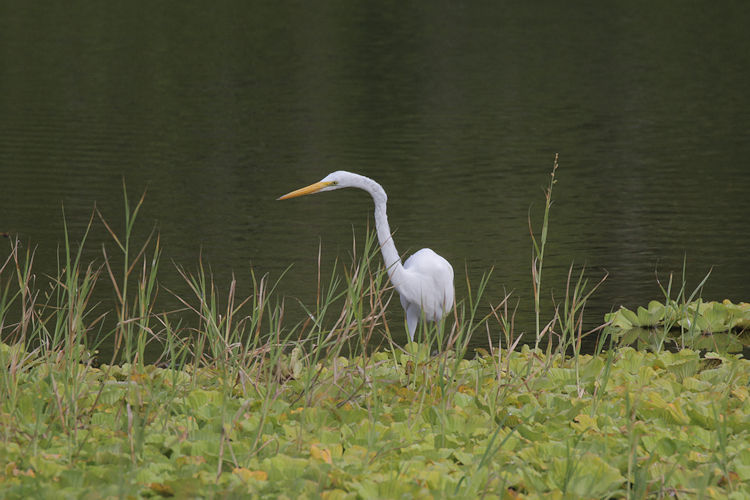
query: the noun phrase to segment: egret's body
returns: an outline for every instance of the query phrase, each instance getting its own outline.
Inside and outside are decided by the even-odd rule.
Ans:
[[[391,234],[386,213],[387,195],[378,183],[367,177],[344,171],[338,171],[330,174],[319,182],[289,193],[278,199],[283,199],[349,187],[358,188],[366,191],[372,196],[375,206],[375,223],[381,251],[390,280],[400,296],[400,301],[405,311],[410,339],[413,340],[418,322],[421,316],[430,321],[437,321],[452,309],[454,300],[453,269],[449,262],[428,248],[421,249],[412,255],[402,264]]]

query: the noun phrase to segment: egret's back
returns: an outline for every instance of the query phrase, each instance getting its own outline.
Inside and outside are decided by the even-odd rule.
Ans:
[[[454,299],[454,287],[453,283],[454,277],[453,269],[449,262],[429,248],[424,248],[410,256],[403,265],[407,278],[399,291],[402,304],[406,310],[410,304],[419,307],[427,320],[432,321],[437,321],[452,308]]]

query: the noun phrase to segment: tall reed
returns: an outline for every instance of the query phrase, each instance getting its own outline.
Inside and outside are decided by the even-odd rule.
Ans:
[[[158,291],[157,276],[161,252],[159,239],[155,226],[140,247],[135,246],[134,237],[134,228],[146,194],[145,190],[132,209],[124,181],[123,182],[124,218],[124,230],[119,236],[97,208],[96,212],[120,253],[121,267],[119,273],[114,267],[113,256],[109,255],[105,245],[102,246],[105,267],[116,297],[117,324],[115,330],[112,363],[116,360],[120,349],[124,349],[123,355],[126,362],[135,363],[142,369],[145,363],[146,346],[155,335],[151,328],[153,309]],[[131,286],[137,286],[135,294],[131,297]],[[147,257],[150,248],[152,258]]]
[[[540,302],[543,265],[548,233],[550,208],[552,204],[552,191],[555,183],[557,182],[555,178],[558,166],[558,155],[556,152],[548,186],[544,191],[545,197],[545,205],[541,233],[538,241],[532,227],[530,213],[528,218],[529,230],[531,237],[533,246],[532,253],[532,287],[534,300],[535,322],[535,349],[538,349],[539,343],[544,335],[545,331],[541,327],[541,307]]]

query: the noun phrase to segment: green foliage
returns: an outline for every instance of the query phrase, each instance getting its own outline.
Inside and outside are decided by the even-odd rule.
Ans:
[[[654,300],[649,303],[647,308],[639,307],[634,311],[622,307],[618,310],[605,316],[605,320],[609,325],[607,331],[625,344],[637,344],[649,347],[660,345],[666,340],[672,342],[679,347],[688,346],[695,349],[715,350],[725,352],[738,352],[750,344],[750,304],[743,302],[736,304],[728,300],[721,302],[710,301],[705,303],[701,298],[693,301],[681,304],[672,300],[667,300],[666,304]]]
[[[11,409],[5,397],[0,404],[3,445],[0,454],[0,489],[4,497],[129,495],[134,497],[242,495],[343,498],[361,498],[452,496],[469,499],[479,496],[545,495],[590,498],[626,496],[636,491],[653,498],[674,493],[722,496],[747,490],[750,479],[750,429],[746,423],[750,408],[750,362],[731,355],[711,355],[710,362],[692,351],[649,353],[622,347],[613,357],[606,389],[601,384],[607,356],[579,356],[580,393],[572,361],[556,355],[547,360],[540,352],[526,348],[509,354],[508,371],[496,377],[496,359],[482,355],[460,362],[453,374],[454,392],[441,394],[441,358],[395,351],[326,360],[317,365],[290,369],[271,404],[252,387],[221,380],[211,368],[196,368],[192,373],[132,365],[81,367],[82,388],[75,393],[81,416],[75,426],[79,437],[72,451],[69,436],[73,424],[61,418],[53,402],[69,388],[43,382],[55,376],[44,363],[29,367],[18,374],[19,397]],[[314,399],[307,404],[298,398],[310,370],[318,374]],[[554,367],[518,382],[530,362],[534,368]],[[12,346],[1,345],[3,370],[8,370]],[[490,405],[491,395],[512,384],[500,404]],[[280,365],[294,367],[296,356],[293,351],[278,358]],[[264,385],[268,373],[259,368],[253,375]],[[410,371],[420,371],[420,380],[411,379]]]

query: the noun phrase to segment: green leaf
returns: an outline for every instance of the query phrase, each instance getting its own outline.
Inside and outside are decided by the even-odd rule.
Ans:
[[[637,309],[637,324],[634,326],[645,327],[653,327],[659,325],[663,321],[664,308],[662,304],[652,301],[648,309],[639,306]],[[650,307],[652,303],[655,307]]]

